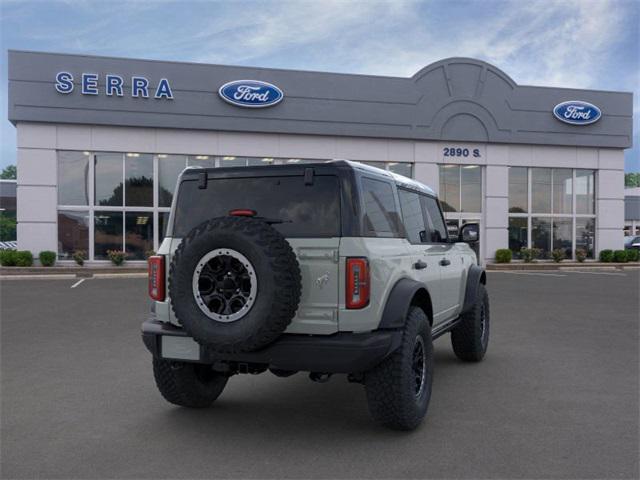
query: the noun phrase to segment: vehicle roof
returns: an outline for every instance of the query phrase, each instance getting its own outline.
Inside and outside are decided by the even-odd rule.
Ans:
[[[186,168],[183,174],[196,173],[204,170],[222,177],[236,177],[243,176],[247,173],[254,171],[259,171],[261,175],[265,174],[272,175],[277,175],[290,172],[298,172],[310,167],[317,168],[321,171],[319,172],[346,168],[366,173],[372,175],[382,176],[391,180],[399,186],[425,193],[432,196],[436,196],[434,190],[422,183],[410,178],[360,162],[348,160],[338,159],[337,160],[321,161],[309,163],[290,163],[278,165],[265,165],[241,167],[204,167],[192,166]]]

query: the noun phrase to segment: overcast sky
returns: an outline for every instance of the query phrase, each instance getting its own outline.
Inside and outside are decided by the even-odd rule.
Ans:
[[[496,65],[520,84],[634,91],[634,148],[626,152],[626,170],[640,171],[640,136],[638,125],[640,110],[640,0],[590,0],[386,1],[301,0],[297,1],[134,1],[130,2],[81,0],[48,1],[0,0],[2,56],[0,77],[0,96],[2,104],[0,167],[15,163],[15,129],[7,120],[7,86],[6,49],[17,49],[212,63],[400,76],[410,76],[424,66],[446,57],[461,56],[478,58]]]

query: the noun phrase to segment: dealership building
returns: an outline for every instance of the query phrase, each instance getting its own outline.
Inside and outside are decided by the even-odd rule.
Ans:
[[[90,261],[105,261],[109,249],[126,250],[130,260],[141,260],[162,241],[178,174],[189,165],[217,167],[312,162],[342,159],[359,161],[415,178],[437,190],[450,227],[478,221],[481,228],[480,261],[491,262],[497,249],[510,247],[516,255],[522,247],[539,247],[545,256],[558,247],[570,257],[581,247],[593,258],[602,249],[622,249],[624,223],[624,152],[632,143],[632,93],[518,85],[509,75],[491,64],[468,58],[449,58],[426,66],[408,78],[185,63],[19,51],[9,51],[9,119],[17,128],[18,185],[17,190],[18,248],[34,251],[55,250],[64,261],[76,250],[86,251]]]

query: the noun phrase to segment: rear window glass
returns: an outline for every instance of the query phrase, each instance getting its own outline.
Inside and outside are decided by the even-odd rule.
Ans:
[[[397,210],[392,185],[387,182],[366,178],[362,178],[362,184],[364,203],[364,230],[369,235],[384,237],[390,237],[399,236],[401,232],[399,214]]]
[[[340,236],[340,192],[338,178],[334,176],[321,176],[315,175],[312,185],[304,185],[304,176],[241,178],[209,179],[207,189],[199,189],[197,180],[184,180],[180,187],[175,214],[173,237],[185,237],[191,229],[203,222],[216,217],[227,216],[232,209],[250,209],[257,212],[257,216],[272,219],[282,220],[284,223],[276,223],[272,226],[286,237],[327,237]]]

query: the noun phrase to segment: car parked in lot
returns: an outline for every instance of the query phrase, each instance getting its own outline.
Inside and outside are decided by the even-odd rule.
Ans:
[[[181,174],[171,212],[167,233],[157,255],[149,258],[149,293],[154,301],[152,317],[142,324],[143,341],[153,356],[154,375],[159,390],[169,402],[186,407],[206,407],[212,404],[233,374],[270,372],[281,377],[308,371],[312,380],[324,382],[334,373],[347,374],[350,381],[364,383],[372,418],[394,429],[414,429],[426,414],[431,394],[433,373],[433,340],[450,331],[454,353],[464,361],[481,361],[486,352],[489,338],[489,304],[485,274],[468,244],[478,241],[478,224],[465,224],[458,237],[450,238],[436,194],[429,188],[414,180],[356,162],[336,161],[323,163],[213,169],[191,168]]]
[[[624,241],[624,245],[625,249],[636,249],[640,250],[640,236],[625,236]]]

